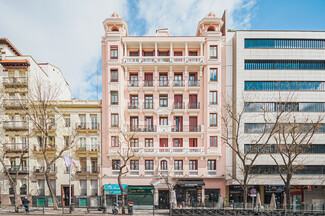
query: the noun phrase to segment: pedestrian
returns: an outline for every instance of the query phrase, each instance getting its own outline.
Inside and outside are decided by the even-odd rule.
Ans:
[[[25,208],[26,213],[28,214],[29,212],[29,205],[30,201],[24,197],[22,202]]]

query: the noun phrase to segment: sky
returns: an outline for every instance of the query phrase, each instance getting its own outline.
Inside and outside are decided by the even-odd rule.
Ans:
[[[316,30],[325,31],[325,12],[325,0],[191,0],[45,0],[0,0],[0,37],[7,37],[22,54],[32,56],[38,63],[48,62],[60,68],[69,84],[73,97],[81,99],[101,99],[101,86],[97,94],[97,83],[101,84],[101,38],[104,34],[102,22],[115,11],[128,23],[130,36],[154,35],[157,28],[169,28],[170,33],[175,36],[184,35],[195,35],[198,22],[212,10],[220,18],[224,10],[228,8],[228,28],[239,30],[247,29],[264,30]]]

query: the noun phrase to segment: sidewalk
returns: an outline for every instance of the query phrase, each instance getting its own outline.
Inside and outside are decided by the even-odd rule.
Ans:
[[[102,212],[98,211],[90,211],[88,214],[86,208],[76,208],[74,212],[71,214],[69,214],[69,209],[67,208],[64,209],[64,214],[62,208],[58,210],[53,210],[53,208],[44,208],[44,211],[46,215],[64,215],[69,216],[67,215],[74,216],[78,216],[85,215],[89,216],[96,215],[114,215],[112,214],[112,210],[111,208],[107,209],[108,213],[104,214]],[[15,213],[13,207],[1,207],[0,210],[0,215],[39,215],[43,215],[43,208],[37,207],[39,208],[33,207],[30,208],[30,212],[29,214],[25,214],[25,212],[24,208],[19,208],[19,213]],[[133,215],[144,215],[142,216],[149,215],[153,215],[153,210],[134,210]],[[168,210],[164,210],[158,209],[159,210],[155,210],[154,215],[161,215],[159,216],[165,215],[169,215],[169,211]],[[118,215],[122,215],[120,210]]]

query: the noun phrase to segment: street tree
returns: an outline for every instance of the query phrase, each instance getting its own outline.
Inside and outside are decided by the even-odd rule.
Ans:
[[[52,198],[54,209],[58,209],[58,205],[55,192],[51,183],[50,175],[55,169],[55,162],[64,156],[63,155],[69,150],[69,143],[72,149],[77,140],[78,130],[74,129],[70,129],[70,133],[68,137],[63,137],[63,134],[58,134],[56,126],[55,112],[55,108],[58,104],[59,95],[61,94],[61,89],[57,86],[39,78],[34,79],[35,83],[28,94],[27,101],[28,107],[27,105],[26,112],[27,116],[32,126],[31,136],[37,137],[39,147],[33,146],[34,150],[41,154],[41,158],[43,158],[45,163],[44,172],[44,176]],[[65,144],[62,146],[55,145],[55,136],[65,140]]]
[[[321,123],[324,117],[311,118],[307,116],[299,118],[294,115],[290,118],[288,118],[286,122],[278,125],[278,129],[271,140],[275,143],[268,148],[268,152],[270,156],[273,160],[276,165],[276,169],[275,172],[279,174],[284,185],[284,189],[286,194],[286,204],[285,208],[290,209],[291,204],[290,193],[291,186],[294,175],[299,174],[304,168],[304,161],[307,157],[302,154],[308,154],[311,148],[311,144],[313,143],[315,136],[321,128]]]
[[[261,122],[258,133],[256,133],[245,127],[245,122],[249,122],[249,119],[252,118],[252,114],[248,113],[251,105],[251,103],[246,103],[242,106],[234,106],[230,103],[226,103],[224,107],[224,112],[222,116],[222,126],[221,139],[231,151],[232,155],[232,171],[227,173],[231,180],[240,186],[243,192],[243,204],[246,209],[247,207],[247,202],[249,186],[252,178],[254,177],[252,170],[259,156],[263,154],[264,149],[270,142],[273,136],[278,131],[277,125],[284,118],[285,114],[283,111],[274,112],[270,113],[266,107],[259,107],[259,112],[255,114],[254,119],[259,119]]]

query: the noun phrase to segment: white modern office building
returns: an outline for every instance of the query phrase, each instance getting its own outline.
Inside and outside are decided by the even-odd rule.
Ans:
[[[282,106],[287,106],[283,109],[294,109],[294,115],[298,121],[308,118],[312,121],[324,115],[325,109],[325,32],[289,31],[235,31],[227,34],[227,99],[228,103],[233,105],[234,111],[238,113],[245,107],[244,117],[242,123],[241,132],[245,138],[240,142],[243,152],[250,148],[251,139],[259,135],[265,121],[260,117],[265,107],[268,113],[274,112]],[[314,137],[307,153],[301,155],[297,165],[304,165],[299,174],[294,175],[290,192],[292,203],[296,209],[304,205],[323,206],[325,194],[325,158],[324,129],[322,123],[320,128]],[[275,163],[269,154],[262,154],[256,161],[250,182],[251,187],[255,187],[261,195],[262,203],[269,204],[272,193],[276,195],[277,203],[283,203],[284,188],[282,180],[276,170]],[[236,161],[238,159],[228,146],[227,155],[227,167],[228,177],[226,190],[230,202],[242,202],[242,195],[238,183],[229,177],[233,175],[240,175],[240,167]]]

